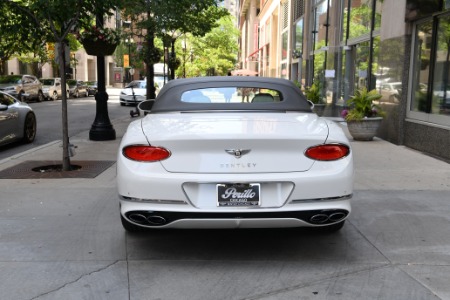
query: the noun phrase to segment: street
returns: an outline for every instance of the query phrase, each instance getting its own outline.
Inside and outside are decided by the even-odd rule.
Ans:
[[[55,179],[0,179],[1,198],[0,215],[0,269],[9,271],[0,273],[0,292],[3,299],[23,300],[36,299],[133,299],[206,299],[210,300],[237,299],[392,299],[408,300],[450,299],[450,230],[448,197],[450,189],[450,165],[413,150],[376,139],[371,142],[352,142],[355,161],[355,191],[352,203],[352,214],[341,231],[334,234],[322,234],[306,229],[212,230],[170,230],[152,231],[142,234],[130,234],[125,232],[120,222],[115,180],[116,172],[114,165],[95,178]],[[129,121],[129,106],[122,109],[125,118],[116,120],[117,141],[94,142],[87,139],[90,121],[85,131],[71,136],[71,140],[79,147],[73,160],[115,160],[118,144]],[[22,160],[50,160],[61,153],[58,143],[0,162],[0,170],[15,165]]]
[[[53,141],[62,139],[62,115],[61,100],[55,101],[33,102],[28,103],[33,109],[37,118],[37,134],[34,142],[30,144],[16,143],[9,145],[0,148],[0,160],[8,157],[14,154],[22,152],[48,143]],[[96,105],[94,96],[80,98],[70,98],[68,101],[69,138],[74,135],[86,130],[89,130],[95,119],[96,109]],[[109,89],[108,111],[111,122],[118,118],[129,117],[129,111],[134,108],[130,106],[126,107],[120,107],[118,94],[119,95],[120,89]]]

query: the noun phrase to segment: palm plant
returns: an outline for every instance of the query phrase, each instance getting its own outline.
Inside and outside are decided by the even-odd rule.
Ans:
[[[384,113],[381,108],[372,102],[378,100],[383,96],[374,89],[370,91],[365,87],[355,91],[354,95],[347,101],[347,104],[351,109],[343,112],[343,117],[348,121],[357,121],[365,118],[378,117],[383,117]]]

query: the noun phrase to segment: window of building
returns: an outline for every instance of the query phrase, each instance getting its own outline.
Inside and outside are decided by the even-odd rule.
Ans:
[[[413,70],[412,80],[411,99],[408,116],[417,119],[443,125],[450,125],[450,22],[450,14],[443,14],[418,22],[415,26],[413,56]]]

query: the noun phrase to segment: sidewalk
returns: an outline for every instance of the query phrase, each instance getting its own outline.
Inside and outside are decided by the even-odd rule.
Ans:
[[[369,142],[358,142],[350,139],[353,151],[355,167],[355,189],[384,190],[450,190],[450,164],[406,147],[395,145],[377,138]],[[116,132],[116,139],[111,141],[90,141],[88,130],[70,138],[70,142],[76,146],[75,155],[71,160],[116,160],[119,143],[128,125],[132,121],[129,117],[113,121],[113,126]],[[35,160],[62,160],[62,154],[61,141],[56,141],[0,161],[0,170],[8,168],[24,161]],[[113,89],[112,94],[116,91],[117,96],[120,89]],[[342,125],[346,132],[346,127]]]
[[[156,231],[142,235],[126,234],[120,223],[116,184],[115,164],[94,178],[27,179],[0,179],[0,268],[9,272],[0,272],[0,293],[3,299],[106,299],[110,300],[171,299],[208,299],[212,300],[265,299],[330,299],[361,300],[397,299],[401,300],[450,299],[450,226],[449,222],[450,164],[407,148],[376,139],[370,142],[351,142],[355,163],[355,189],[352,204],[352,213],[343,229],[332,235],[323,235],[294,230]],[[117,137],[114,141],[90,141],[88,130],[69,140],[78,147],[71,161],[90,160],[115,160],[120,141],[130,121],[130,117],[112,121]],[[0,171],[30,160],[59,160],[62,156],[61,142],[54,142],[0,161]]]

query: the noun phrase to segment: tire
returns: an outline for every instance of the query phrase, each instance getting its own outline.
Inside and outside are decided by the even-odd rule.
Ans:
[[[38,91],[37,100],[37,102],[41,102],[45,100],[45,97],[42,91]]]
[[[139,226],[132,223],[128,221],[121,215],[121,222],[124,229],[128,232],[133,233],[137,232],[141,232],[145,230],[145,228]]]
[[[55,91],[54,90],[52,97],[50,97],[50,100],[55,101],[58,99],[58,93]]]
[[[26,115],[25,119],[24,128],[24,132],[23,141],[26,143],[31,143],[34,141],[36,134],[36,119],[35,114],[30,112]]]
[[[18,98],[21,102],[27,102],[27,98],[24,96],[24,92],[22,90],[20,93],[19,91]]]

